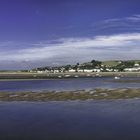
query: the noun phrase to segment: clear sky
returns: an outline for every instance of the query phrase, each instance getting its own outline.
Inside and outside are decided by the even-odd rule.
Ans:
[[[1,0],[0,3],[0,69],[22,69],[31,68],[39,66],[53,65],[72,64],[78,62],[84,62],[89,61],[93,59],[101,60],[120,59],[126,60],[131,59],[140,59],[140,0]]]

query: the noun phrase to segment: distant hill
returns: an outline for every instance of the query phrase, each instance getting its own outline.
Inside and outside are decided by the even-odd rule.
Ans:
[[[110,60],[112,61],[104,61],[103,60],[102,65],[111,66],[117,66],[118,65],[120,61],[116,61]]]
[[[123,61],[121,60],[110,60],[108,61],[102,61],[102,65],[110,66],[111,67],[116,66],[121,62]],[[140,63],[140,60],[126,60],[126,61],[130,62],[128,61],[136,63]]]

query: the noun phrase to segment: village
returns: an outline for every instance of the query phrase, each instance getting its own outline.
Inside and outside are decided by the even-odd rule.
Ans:
[[[56,67],[42,67],[31,70],[30,72],[36,72],[40,74],[45,73],[77,73],[75,72],[80,73],[90,73],[97,72],[95,73],[102,72],[139,72],[140,70],[140,61],[112,61],[112,63],[106,63],[99,61],[93,60],[90,62],[80,64],[78,63],[75,65],[67,65]]]

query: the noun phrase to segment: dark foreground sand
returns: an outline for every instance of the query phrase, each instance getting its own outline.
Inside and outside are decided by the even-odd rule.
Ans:
[[[140,98],[140,88],[136,89],[124,88],[126,89],[102,89],[86,90],[68,91],[60,91],[62,92],[55,91],[51,91],[33,92],[15,92],[17,93],[11,92],[0,92],[0,101],[58,101],[75,100],[86,100],[93,99],[97,100],[102,99],[123,99],[136,98]]]

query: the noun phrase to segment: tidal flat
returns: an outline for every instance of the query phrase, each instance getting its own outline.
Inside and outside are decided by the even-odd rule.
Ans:
[[[93,99],[97,100],[106,99],[125,99],[136,98],[140,98],[140,88],[135,89],[129,88],[111,89],[103,89],[99,88],[97,89],[89,90],[85,90],[67,91],[39,91],[34,92],[30,91],[26,92],[0,92],[0,101],[45,101],[43,102],[50,101],[59,101],[76,100],[88,100]]]

